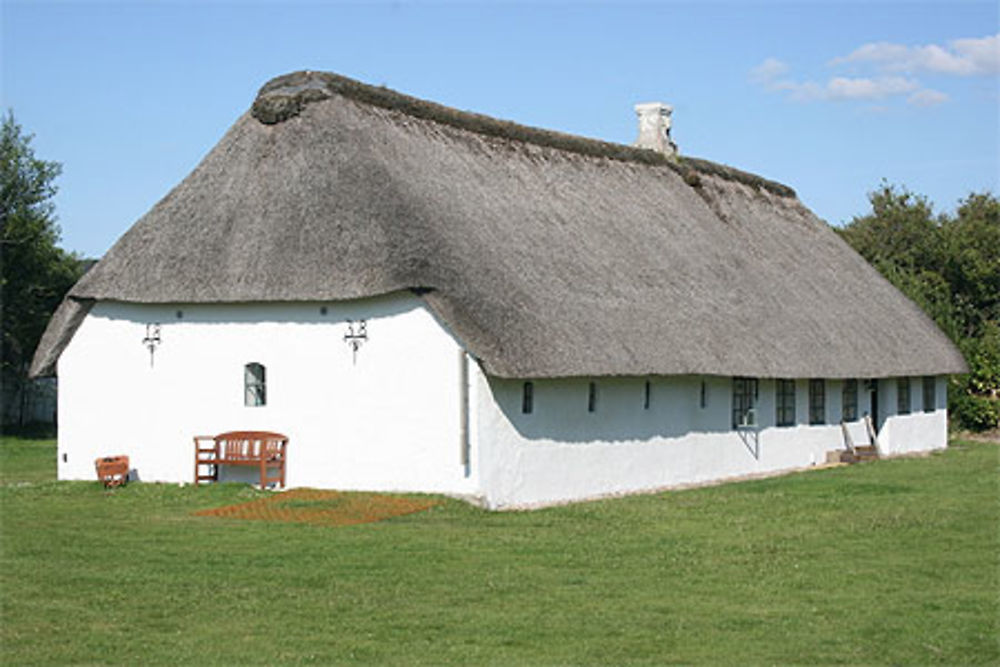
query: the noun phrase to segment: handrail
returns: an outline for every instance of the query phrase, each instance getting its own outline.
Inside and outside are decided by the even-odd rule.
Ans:
[[[878,441],[878,437],[871,417],[869,414],[865,414],[864,419],[871,444],[875,447],[876,451],[881,455],[881,448]]]
[[[840,423],[842,430],[844,438],[845,444],[845,448],[850,454],[854,455],[856,454],[855,445],[852,437],[845,421],[842,420]]]

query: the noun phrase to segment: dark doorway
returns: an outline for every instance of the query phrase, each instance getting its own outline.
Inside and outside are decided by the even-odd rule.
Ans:
[[[878,379],[873,379],[868,382],[870,388],[871,398],[871,416],[874,429],[878,433],[880,426],[879,418],[878,395]]]

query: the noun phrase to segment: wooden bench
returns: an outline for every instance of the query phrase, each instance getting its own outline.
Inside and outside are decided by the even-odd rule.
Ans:
[[[259,469],[261,489],[266,488],[268,484],[276,483],[285,488],[285,465],[288,441],[287,435],[263,431],[232,431],[213,436],[195,436],[195,486],[204,481],[218,481],[221,465],[254,466]],[[270,469],[276,469],[278,476],[268,476]]]

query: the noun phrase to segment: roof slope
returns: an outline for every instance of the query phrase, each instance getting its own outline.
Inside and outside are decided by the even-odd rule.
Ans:
[[[961,372],[966,368],[958,351],[920,310],[880,276],[780,184],[697,159],[674,162],[654,152],[530,128],[454,110],[330,74],[301,72],[273,79],[196,169],[136,223],[72,290],[64,312],[55,317],[35,357],[34,373],[51,372],[88,299],[155,303],[297,301],[328,301],[365,297],[408,288],[429,288],[425,300],[490,374],[508,377],[686,374],[745,375],[763,377],[864,377]]]

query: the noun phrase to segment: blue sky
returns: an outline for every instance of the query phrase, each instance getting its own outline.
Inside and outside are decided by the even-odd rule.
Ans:
[[[301,69],[332,71],[423,98],[525,124],[623,143],[636,139],[635,102],[666,101],[675,107],[673,136],[683,154],[725,163],[788,184],[822,218],[836,225],[868,212],[867,194],[884,179],[930,197],[939,211],[952,210],[969,192],[998,191],[1000,45],[997,2],[755,2],[539,3],[143,2],[57,2],[0,0],[0,107],[11,109],[24,130],[33,133],[36,155],[65,165],[56,202],[64,247],[87,256],[101,256],[122,233],[185,176],[252,102],[258,88],[273,76]]]

